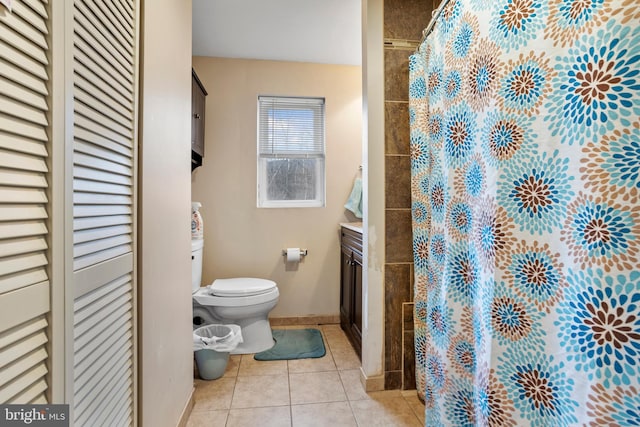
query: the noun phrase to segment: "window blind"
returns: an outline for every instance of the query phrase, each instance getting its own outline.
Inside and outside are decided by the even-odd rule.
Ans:
[[[259,153],[264,156],[301,155],[324,155],[325,150],[324,137],[324,125],[325,103],[324,98],[306,98],[261,96],[258,98],[259,104]]]

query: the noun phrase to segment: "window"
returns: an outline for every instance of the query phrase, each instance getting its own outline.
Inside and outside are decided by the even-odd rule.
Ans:
[[[303,98],[258,96],[258,207],[322,207],[325,203],[325,152],[324,123],[324,98]]]

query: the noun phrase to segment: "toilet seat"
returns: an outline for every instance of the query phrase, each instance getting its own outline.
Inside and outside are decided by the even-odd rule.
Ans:
[[[209,294],[218,297],[244,297],[260,295],[268,293],[277,288],[276,283],[270,280],[255,278],[230,278],[228,279],[216,279],[212,284],[207,287]]]

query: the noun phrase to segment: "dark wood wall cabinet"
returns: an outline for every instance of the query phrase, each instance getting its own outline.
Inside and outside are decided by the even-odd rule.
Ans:
[[[341,265],[340,320],[341,327],[344,331],[360,358],[361,358],[362,324],[362,233],[345,227],[341,227]]]
[[[191,129],[191,168],[192,172],[197,167],[202,165],[205,143],[204,145],[205,108],[207,92],[193,69],[192,70],[192,106]]]

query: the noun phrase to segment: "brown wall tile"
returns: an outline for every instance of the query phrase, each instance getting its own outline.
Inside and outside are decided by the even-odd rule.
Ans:
[[[385,154],[401,154],[406,155],[410,154],[410,134],[409,115],[408,102],[385,102]]]
[[[402,370],[402,339],[403,317],[403,303],[409,299],[410,295],[410,268],[409,264],[385,264],[385,371]]]
[[[384,373],[384,380],[385,382],[384,386],[385,390],[392,390],[401,389],[402,385],[402,370],[398,370],[396,371],[388,371]]]
[[[432,0],[384,0],[384,37],[397,39],[420,40],[422,35],[422,30],[428,25],[431,15]]]
[[[408,71],[409,57],[413,52],[412,50],[388,49],[384,49],[385,75],[385,101],[408,101],[409,72]]]
[[[415,356],[414,333],[413,331],[405,331],[404,334],[403,369],[403,376],[402,389],[407,390],[411,390],[416,388],[415,371]]]
[[[414,331],[414,303],[404,302],[402,307],[403,313],[403,331]],[[411,288],[410,294],[413,294],[413,290]]]
[[[409,156],[385,156],[385,208],[411,208],[411,168]]]
[[[412,247],[411,209],[401,209],[395,210],[387,209],[385,221],[385,257],[386,263],[407,262],[413,262]]]

